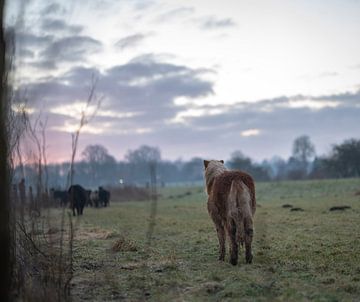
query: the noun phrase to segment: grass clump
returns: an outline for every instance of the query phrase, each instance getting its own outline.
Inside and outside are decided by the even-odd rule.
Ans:
[[[133,241],[127,239],[123,236],[119,236],[121,237],[115,241],[112,246],[112,251],[115,252],[136,252],[138,249],[136,245]]]

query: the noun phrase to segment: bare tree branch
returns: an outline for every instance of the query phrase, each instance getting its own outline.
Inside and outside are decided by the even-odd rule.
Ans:
[[[72,150],[70,166],[67,183],[67,188],[73,184],[74,172],[74,163],[77,150],[80,133],[84,126],[88,124],[96,114],[101,105],[104,96],[97,97],[95,92],[98,81],[99,80],[92,75],[90,87],[88,96],[85,108],[82,110],[81,115],[80,121],[77,130],[72,135]],[[92,103],[96,103],[94,108],[91,113],[89,111],[91,107]]]
[[[47,115],[44,122],[40,121],[40,125],[42,138],[42,156],[44,167],[45,176],[44,183],[44,187],[46,193],[48,189],[48,168],[47,164],[46,139],[46,130],[48,121],[48,117]]]

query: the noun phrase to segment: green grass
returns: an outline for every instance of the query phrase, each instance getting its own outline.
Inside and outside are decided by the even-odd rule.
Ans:
[[[259,206],[255,215],[254,260],[252,265],[246,265],[242,249],[239,264],[235,267],[226,262],[219,262],[216,232],[206,210],[206,196],[203,188],[166,188],[162,191],[163,197],[159,200],[154,233],[150,247],[146,245],[146,233],[149,221],[150,202],[111,203],[110,208],[98,209],[85,209],[83,217],[74,219],[77,229],[74,252],[74,265],[75,271],[72,287],[73,300],[106,301],[116,300],[137,301],[147,300],[152,301],[356,301],[360,299],[360,196],[355,194],[360,188],[360,179],[259,183],[256,189]],[[351,209],[339,212],[330,212],[329,208],[336,205],[349,205]],[[293,212],[282,207],[283,203],[303,208],[303,212]],[[120,239],[125,243],[115,253],[111,247]]]

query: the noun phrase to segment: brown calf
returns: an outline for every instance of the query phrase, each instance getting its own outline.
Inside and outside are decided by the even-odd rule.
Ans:
[[[251,248],[253,236],[253,218],[256,208],[255,189],[254,182],[251,176],[243,172],[234,170],[235,171],[227,170],[224,166],[222,161],[217,161],[213,160],[209,161],[204,160],[206,189],[208,196],[208,212],[214,223],[216,228],[219,242],[219,260],[224,261],[225,255],[225,231],[230,239],[230,263],[236,266],[238,259],[238,253],[239,243],[243,244],[245,241],[245,257],[247,263],[251,263],[253,258]]]

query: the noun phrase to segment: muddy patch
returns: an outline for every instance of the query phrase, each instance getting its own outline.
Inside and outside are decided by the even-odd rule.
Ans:
[[[347,209],[351,209],[351,207],[349,206],[344,205],[342,206],[334,206],[329,209],[329,211],[343,211]]]
[[[305,210],[299,207],[294,207],[289,210],[291,211],[303,211]]]

